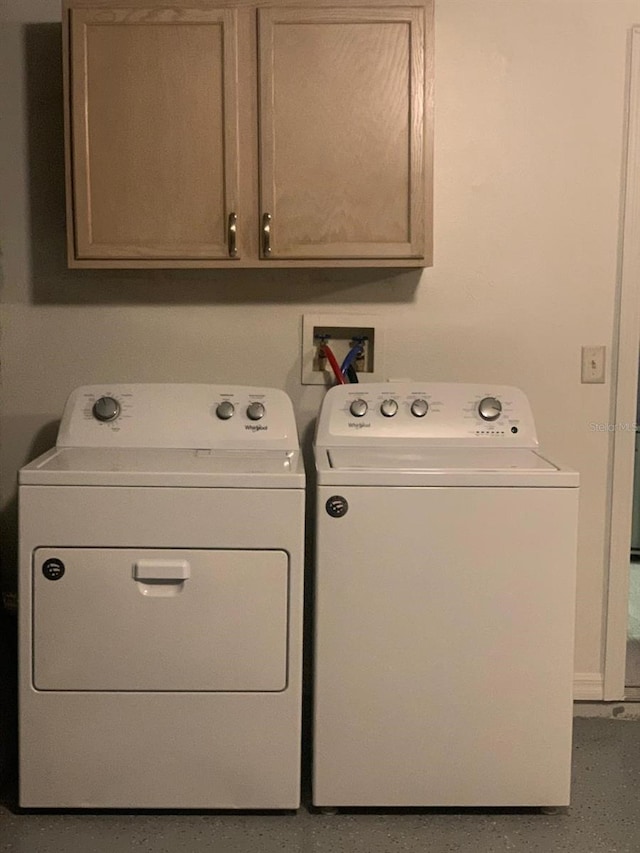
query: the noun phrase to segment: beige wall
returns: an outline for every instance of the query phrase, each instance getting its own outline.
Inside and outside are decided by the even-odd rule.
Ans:
[[[14,575],[16,468],[52,442],[65,397],[77,384],[106,381],[223,381],[281,386],[293,397],[306,443],[323,391],[299,385],[301,314],[316,311],[380,313],[387,327],[387,375],[446,380],[481,380],[520,385],[531,397],[543,445],[550,454],[581,470],[582,480],[576,671],[587,682],[601,673],[606,576],[604,560],[609,436],[588,426],[609,421],[611,386],[580,385],[580,345],[612,343],[616,281],[628,30],[640,20],[640,0],[436,0],[435,264],[430,270],[391,275],[374,271],[316,272],[72,272],[65,269],[59,6],[57,0],[7,0],[0,53],[7,106],[0,155],[3,294],[1,352],[2,406],[2,512],[5,579]]]

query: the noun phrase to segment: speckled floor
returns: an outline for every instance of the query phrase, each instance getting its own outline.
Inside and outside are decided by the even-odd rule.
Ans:
[[[141,813],[19,813],[13,804],[0,805],[0,850],[27,853],[120,853],[126,851],[243,853],[397,853],[402,850],[411,853],[501,853],[505,851],[535,851],[541,853],[638,853],[640,849],[640,720],[593,719],[575,720],[573,805],[566,814],[546,815],[535,812],[474,812],[438,811],[369,813],[365,812],[332,815],[314,814],[304,807],[296,814]]]

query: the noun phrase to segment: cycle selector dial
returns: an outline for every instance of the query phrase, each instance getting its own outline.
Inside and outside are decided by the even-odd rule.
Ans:
[[[425,416],[429,410],[429,406],[427,401],[423,399],[417,399],[412,402],[411,407],[411,412],[413,416],[420,418]]]
[[[216,414],[219,419],[223,420],[227,420],[231,418],[235,413],[235,409],[234,405],[230,401],[224,400],[218,404],[216,410]]]
[[[368,409],[368,405],[366,401],[362,399],[357,399],[351,402],[350,408],[350,412],[353,416],[358,418],[363,417],[367,413]]]
[[[386,399],[381,403],[380,410],[382,415],[386,417],[392,417],[396,415],[398,411],[398,404],[396,400],[392,399]]]
[[[481,418],[486,421],[494,421],[498,419],[502,412],[502,404],[496,397],[485,397],[480,402],[478,406],[478,412]]]
[[[252,402],[247,408],[246,413],[249,419],[253,421],[257,421],[262,419],[265,414],[265,408],[263,404],[259,402]]]
[[[102,396],[94,402],[92,409],[93,416],[100,422],[109,422],[115,420],[119,415],[121,410],[119,402],[114,398],[110,396]]]

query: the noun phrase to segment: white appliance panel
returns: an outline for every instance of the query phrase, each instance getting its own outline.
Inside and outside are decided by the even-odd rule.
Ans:
[[[40,547],[84,547],[163,548],[286,550],[292,561],[291,547],[297,547],[302,535],[297,524],[304,507],[304,488],[291,488],[267,492],[261,489],[120,487],[98,488],[90,486],[37,486],[22,486],[21,493],[20,540],[31,548],[24,554],[29,568],[24,580],[26,600],[31,601],[32,551]]]
[[[34,634],[33,683],[36,690],[106,691],[281,691],[287,686],[287,662],[288,557],[284,551],[246,550],[175,550],[103,548],[37,548],[33,556]],[[52,580],[46,574],[49,564],[63,564],[63,576]]]
[[[350,444],[361,446],[400,446],[409,445],[493,447],[536,447],[538,443],[534,420],[527,398],[521,390],[511,386],[462,383],[390,382],[335,386],[328,391],[320,413],[315,443],[322,448]],[[482,402],[496,399],[500,413],[491,412],[489,421],[480,414]],[[395,415],[383,414],[384,402],[395,405]],[[420,414],[414,414],[418,405]]]
[[[297,809],[300,803],[300,722],[288,691],[281,693],[254,693],[114,692],[106,693],[24,692],[20,719],[24,731],[21,747],[20,802],[24,808],[153,809]]]
[[[569,802],[577,489],[341,488],[349,510],[341,519],[328,516],[323,503],[335,493],[331,487],[320,487],[317,537],[313,801],[318,806],[456,806],[563,805]]]
[[[133,384],[115,384],[82,386],[71,393],[66,403],[57,441],[57,447],[217,448],[231,448],[292,449],[298,446],[296,424],[291,401],[283,391],[271,388],[183,383]],[[101,421],[94,416],[94,408],[97,402],[105,399],[114,401],[116,415],[109,420]],[[218,417],[219,406],[223,403],[230,406],[227,417]],[[256,420],[250,417],[248,408],[253,405],[261,407]]]

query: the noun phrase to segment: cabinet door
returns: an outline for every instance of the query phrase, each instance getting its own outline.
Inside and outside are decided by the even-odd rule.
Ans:
[[[262,214],[270,214],[270,253],[263,240],[263,256],[278,258],[422,258],[430,254],[425,232],[426,199],[430,197],[425,140],[425,6],[370,8],[268,8],[259,10],[261,200]]]
[[[238,158],[237,149],[236,10],[149,7],[71,9],[71,107],[75,256],[81,258],[229,258],[228,236],[229,216],[237,210]]]

